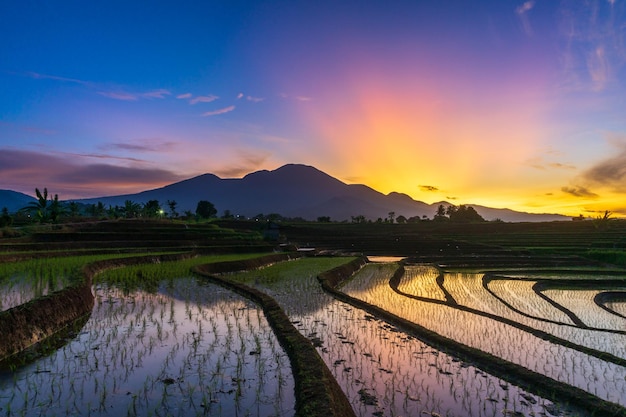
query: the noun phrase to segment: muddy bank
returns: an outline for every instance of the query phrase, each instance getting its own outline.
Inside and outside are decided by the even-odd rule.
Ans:
[[[94,297],[91,289],[93,276],[103,270],[137,264],[165,262],[186,259],[197,255],[191,253],[141,256],[99,261],[87,265],[81,270],[84,278],[82,283],[70,286],[43,297],[35,299],[0,313],[0,361],[5,361],[11,357],[44,341],[50,337],[72,325],[91,313],[94,305]]]
[[[91,290],[91,279],[85,279],[84,283],[61,290],[5,311],[0,314],[0,361],[8,357],[33,346],[88,314],[92,311],[94,304],[94,297]]]
[[[202,265],[194,268],[194,272],[201,274],[209,280],[250,299],[261,306],[270,325],[273,329],[281,345],[289,356],[295,383],[296,409],[296,416],[317,416],[321,417],[332,416],[342,417],[356,416],[348,400],[330,371],[309,340],[298,331],[293,325],[286,314],[275,300],[266,294],[256,289],[243,284],[231,281],[227,278],[214,275],[219,272],[233,272],[245,269],[255,268],[281,261],[292,259],[294,255],[280,254],[244,261],[228,262]],[[351,267],[346,267],[346,274],[348,270],[355,271]]]
[[[438,334],[422,326],[390,313],[383,309],[345,294],[336,288],[342,284],[343,279],[338,279],[339,274],[334,275],[332,270],[317,277],[323,289],[339,300],[361,309],[395,326],[399,329],[421,340],[435,348],[471,364],[491,374],[538,395],[559,402],[565,402],[587,411],[605,416],[626,416],[626,408],[619,405],[601,399],[581,389],[562,383],[490,354],[463,344]],[[393,276],[396,280],[403,274],[403,266],[399,265],[398,269]]]

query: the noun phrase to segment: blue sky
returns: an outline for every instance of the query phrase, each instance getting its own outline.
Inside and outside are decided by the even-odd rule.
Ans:
[[[46,187],[62,199],[118,194],[154,188],[210,171],[222,177],[239,177],[258,169],[274,169],[286,163],[310,164],[348,183],[364,183],[382,192],[398,191],[427,202],[446,200],[460,204],[480,204],[529,211],[593,216],[607,209],[626,215],[626,18],[624,1],[535,1],[379,1],[151,2],[43,2],[5,1],[0,4],[0,169],[0,188],[34,194],[34,187]]]

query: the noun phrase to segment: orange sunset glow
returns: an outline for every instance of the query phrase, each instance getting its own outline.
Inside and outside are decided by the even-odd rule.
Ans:
[[[0,100],[0,188],[31,194],[43,183],[66,199],[140,192],[206,173],[237,179],[249,173],[293,163],[311,165],[347,183],[361,183],[384,193],[399,192],[428,203],[475,204],[530,212],[595,217],[607,210],[619,217],[626,215],[626,118],[623,113],[626,90],[625,5],[622,1],[568,2],[521,2],[440,3],[404,1],[391,5],[289,3],[248,7],[189,5],[176,10],[164,5],[147,10],[138,4],[126,10],[85,5],[65,10],[26,10],[17,4],[0,6],[2,46],[2,93]]]

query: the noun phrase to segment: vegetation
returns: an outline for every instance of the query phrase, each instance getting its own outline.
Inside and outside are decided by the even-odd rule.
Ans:
[[[196,216],[203,219],[208,219],[216,216],[217,212],[215,207],[210,201],[202,200],[198,202],[196,210]]]
[[[598,399],[587,396],[590,389],[604,399],[597,404],[605,415],[621,415],[623,408],[605,403],[614,400],[601,381],[623,381],[624,343],[607,342],[623,337],[621,328],[610,328],[624,313],[623,264],[626,224],[616,219],[606,220],[603,228],[591,221],[522,224],[470,221],[412,221],[392,212],[379,222],[336,223],[322,217],[316,222],[275,221],[279,242],[262,241],[262,234],[268,222],[248,221],[229,216],[204,222],[147,219],[149,211],[140,205],[137,219],[57,225],[34,225],[21,230],[22,238],[0,241],[0,270],[5,269],[5,281],[29,282],[28,276],[42,276],[31,300],[62,288],[80,277],[78,271],[87,260],[98,262],[91,267],[95,273],[106,265],[117,267],[95,276],[96,306],[77,340],[37,365],[54,372],[24,373],[0,391],[26,393],[27,399],[13,397],[9,402],[12,409],[44,403],[47,390],[35,393],[19,381],[36,378],[38,386],[55,386],[55,397],[72,406],[63,412],[172,414],[171,403],[188,405],[194,413],[231,414],[218,404],[239,404],[237,412],[244,414],[255,401],[255,385],[262,393],[264,376],[283,354],[270,337],[284,331],[295,335],[290,349],[317,352],[331,372],[300,378],[338,383],[359,415],[446,415],[491,415],[503,413],[589,415],[563,402],[562,398],[582,397],[588,403]],[[430,262],[446,270],[422,266],[405,268],[404,276],[396,276],[393,264],[366,267],[340,292],[324,293],[316,277],[323,276],[322,285],[334,287],[355,270],[343,267],[362,258],[319,257],[276,263],[285,256],[272,255],[273,265],[258,269],[258,254],[279,248],[294,247],[304,244],[326,253],[340,252],[411,256],[416,263]],[[232,269],[234,261],[250,270],[221,276],[227,291],[197,280],[190,270],[219,262]],[[234,302],[232,290],[258,301],[267,310],[282,310],[284,326],[270,330],[257,319],[260,309],[238,297]],[[448,338],[449,348],[424,344],[415,324]],[[142,380],[146,385],[114,403],[111,393],[123,391],[124,380]],[[77,379],[73,386],[79,397],[69,394],[64,384],[73,380],[62,365],[65,360]],[[563,362],[537,369],[546,350]],[[149,358],[168,365],[153,371],[136,365]],[[561,391],[562,386],[578,380],[589,381],[578,391]],[[521,344],[529,348],[533,361],[506,347]],[[467,270],[481,271],[487,266],[502,271],[488,279]],[[605,316],[589,316],[581,306],[601,308]],[[579,332],[602,332],[602,338],[580,338]],[[520,376],[520,365],[542,375]],[[575,376],[591,368],[598,379]],[[292,411],[266,410],[267,414],[292,415]],[[118,375],[102,364],[111,363],[125,375]],[[243,375],[247,365],[254,364],[256,374]],[[556,380],[558,385],[543,385],[543,376]],[[289,404],[272,392],[273,403]],[[321,273],[333,269],[333,279]],[[51,281],[59,275],[71,281]],[[279,371],[272,378],[287,380]],[[621,383],[613,392],[625,393]],[[536,307],[560,305],[543,311]],[[599,278],[605,287],[593,287]],[[277,219],[271,213],[262,219]],[[460,328],[450,323],[467,323]]]

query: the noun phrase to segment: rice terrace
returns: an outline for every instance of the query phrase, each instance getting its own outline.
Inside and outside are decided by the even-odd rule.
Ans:
[[[522,223],[491,222],[460,224],[429,222],[407,223],[285,222],[270,223],[230,219],[203,221],[121,219],[25,227],[0,238],[0,414],[8,416],[112,415],[207,416],[626,416],[626,224],[623,220]]]

